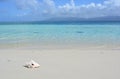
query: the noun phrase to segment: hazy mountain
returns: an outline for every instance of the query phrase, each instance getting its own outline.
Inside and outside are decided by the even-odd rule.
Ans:
[[[56,21],[78,21],[76,22],[81,21],[120,21],[120,16],[106,16],[104,17],[89,18],[83,18],[69,17],[62,18],[60,17],[53,18],[46,20],[44,20],[50,22],[54,21],[58,22]]]
[[[8,22],[0,22],[0,24],[21,24],[19,23],[24,24],[28,23],[31,24],[47,24],[52,23],[50,24],[55,23],[78,23],[82,22],[80,23],[84,22],[82,23],[88,22],[86,23],[90,22],[88,23],[101,22],[112,22],[110,21],[115,22],[120,22],[120,16],[106,16],[104,17],[89,18],[82,18],[70,17],[66,17],[62,18],[64,17],[59,17],[51,18],[46,20],[40,21],[22,21],[24,22],[20,21]]]

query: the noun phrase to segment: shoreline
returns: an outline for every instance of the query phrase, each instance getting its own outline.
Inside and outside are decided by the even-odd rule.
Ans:
[[[12,43],[10,44],[1,44],[0,46],[0,50],[3,49],[36,49],[34,50],[41,49],[39,50],[46,49],[46,50],[50,49],[55,50],[56,49],[60,50],[59,49],[63,50],[61,49],[71,49],[80,50],[78,49],[83,50],[98,50],[96,49],[101,50],[120,50],[120,44],[119,43],[117,44],[111,44],[113,43],[109,44],[111,43],[101,44],[86,44],[88,43],[84,44],[85,43],[81,44],[77,43],[79,44],[73,44],[65,43],[67,44],[63,43],[65,44],[58,43],[60,44],[56,43],[57,44],[53,43],[54,44],[47,43],[49,44],[45,43],[37,43],[39,44],[33,43]]]

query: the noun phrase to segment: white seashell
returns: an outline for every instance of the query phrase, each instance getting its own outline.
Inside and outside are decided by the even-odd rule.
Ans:
[[[24,67],[29,68],[37,68],[41,66],[36,62],[32,60],[31,61],[26,63],[24,66]]]

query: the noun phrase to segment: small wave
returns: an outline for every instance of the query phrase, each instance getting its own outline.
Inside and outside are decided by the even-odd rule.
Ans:
[[[76,31],[76,33],[85,33],[82,31]]]
[[[38,32],[32,32],[35,33],[40,33]]]

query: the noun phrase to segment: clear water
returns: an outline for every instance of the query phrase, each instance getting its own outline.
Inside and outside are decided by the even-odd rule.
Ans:
[[[52,43],[71,44],[80,44],[84,43],[93,44],[102,44],[107,43],[116,44],[120,44],[120,23],[118,24],[101,24],[97,23],[95,24],[23,24],[5,25],[0,25],[0,44],[4,44],[21,43],[25,43],[27,42],[36,44],[43,43]]]

